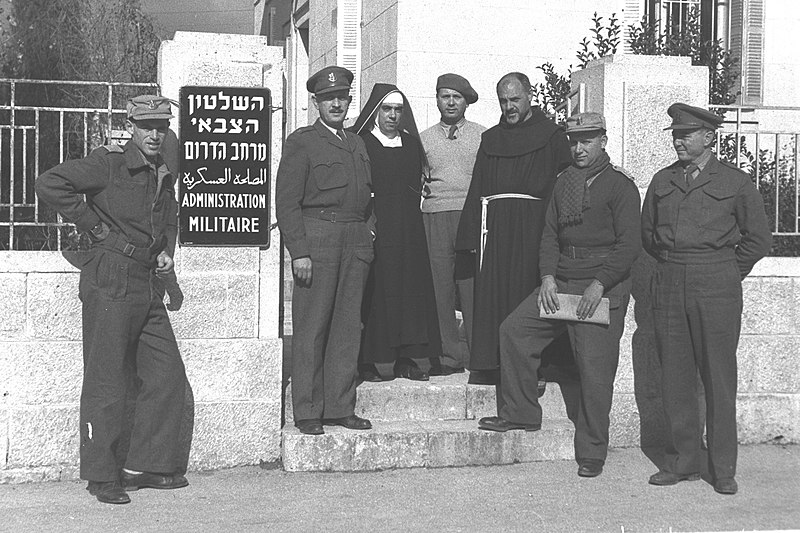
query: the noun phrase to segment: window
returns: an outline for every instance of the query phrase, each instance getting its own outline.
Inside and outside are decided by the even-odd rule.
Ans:
[[[715,6],[715,0],[647,0],[646,15],[651,23],[658,23],[662,35],[674,35],[684,32],[694,22],[698,23],[700,27],[702,40],[717,39],[715,24],[716,13]]]

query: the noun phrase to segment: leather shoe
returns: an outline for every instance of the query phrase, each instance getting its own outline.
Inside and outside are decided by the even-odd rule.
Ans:
[[[465,369],[462,367],[457,368],[442,364],[440,365],[432,366],[429,375],[432,376],[446,376],[454,374],[461,373],[465,372]]]
[[[599,476],[603,470],[604,462],[596,459],[587,459],[579,462],[578,476],[590,478]]]
[[[468,384],[485,385],[497,385],[499,382],[499,370],[471,370],[468,380]]]
[[[128,473],[123,470],[121,475],[123,485],[127,491],[135,491],[143,488],[166,489],[176,489],[188,486],[189,482],[184,476],[177,474],[164,474],[143,472],[139,474],[132,474]]]
[[[113,504],[126,504],[131,502],[130,498],[125,491],[119,481],[99,482],[93,481],[89,481],[87,487],[90,494],[96,497],[99,502]]]
[[[660,471],[649,478],[649,483],[653,485],[664,486],[673,485],[683,481],[695,481],[700,479],[700,473],[680,474],[664,471]]]
[[[305,434],[314,435],[319,435],[324,434],[324,430],[321,421],[317,419],[304,419],[295,421],[295,425],[301,433]]]
[[[346,417],[329,419],[323,419],[323,425],[335,425],[342,426],[348,429],[357,430],[368,430],[372,428],[371,422],[368,420],[357,416],[354,414]]]
[[[714,481],[714,490],[718,493],[722,494],[731,495],[736,494],[738,490],[738,485],[734,478],[721,478]]]
[[[484,417],[479,420],[478,425],[480,429],[501,432],[505,432],[510,430],[514,430],[537,431],[541,429],[541,424],[525,424],[508,421],[500,417]]]
[[[404,365],[400,366],[396,366],[394,372],[396,377],[401,378],[405,378],[410,380],[419,381],[429,381],[429,376],[427,372],[422,371],[419,367],[410,365]]]
[[[359,377],[362,382],[382,382],[383,379],[374,367],[370,368],[366,368],[359,371]]]
[[[546,391],[547,381],[540,379],[537,383],[537,397],[540,398],[544,395]]]

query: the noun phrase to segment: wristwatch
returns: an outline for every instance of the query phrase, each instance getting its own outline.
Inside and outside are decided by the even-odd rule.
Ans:
[[[102,221],[98,221],[98,223],[90,230],[90,234],[93,240],[98,241],[105,239],[109,233],[109,228]]]

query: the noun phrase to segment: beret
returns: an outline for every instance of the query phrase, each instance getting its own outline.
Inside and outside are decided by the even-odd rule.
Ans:
[[[447,73],[438,77],[436,88],[437,92],[442,88],[450,89],[459,92],[464,98],[468,104],[472,104],[478,100],[478,94],[471,86],[468,80],[459,75],[451,73]]]
[[[586,112],[573,115],[567,118],[566,125],[566,134],[581,132],[606,130],[606,123],[604,118],[600,113],[592,112]]]
[[[307,81],[306,86],[308,92],[318,95],[336,91],[346,90],[350,90],[354,74],[346,68],[335,66],[330,66],[324,68],[311,76]]]
[[[170,101],[167,97],[152,95],[140,95],[128,100],[127,105],[127,118],[135,120],[167,120],[174,118],[171,112],[171,106]]]
[[[723,118],[705,109],[688,105],[683,103],[674,103],[668,108],[667,112],[673,120],[671,125],[664,130],[690,130],[704,128],[715,130],[722,124]]]

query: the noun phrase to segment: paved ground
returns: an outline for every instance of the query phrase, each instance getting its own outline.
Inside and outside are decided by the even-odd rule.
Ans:
[[[574,462],[568,461],[489,467],[396,470],[370,473],[293,473],[249,467],[206,473],[189,473],[190,487],[174,491],[141,490],[131,494],[132,503],[124,506],[101,505],[84,490],[84,483],[70,482],[0,486],[0,532],[100,531],[240,532],[259,531],[649,531],[800,530],[800,446],[760,445],[740,448],[739,474],[740,493],[735,496],[720,496],[704,481],[684,482],[672,487],[652,487],[646,482],[655,469],[639,449],[612,450],[604,475],[594,479],[578,479]]]

